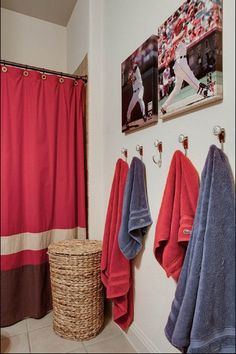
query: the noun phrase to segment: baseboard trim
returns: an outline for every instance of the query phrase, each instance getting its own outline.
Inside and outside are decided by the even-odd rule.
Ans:
[[[155,345],[146,335],[140,328],[137,324],[133,323],[130,327],[127,333],[124,333],[127,339],[137,352],[138,353],[161,353],[161,352]]]

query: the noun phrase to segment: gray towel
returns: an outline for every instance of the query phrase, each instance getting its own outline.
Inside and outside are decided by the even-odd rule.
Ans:
[[[198,205],[192,234],[179,280],[171,310],[165,330],[166,336],[172,344],[184,352],[191,353],[235,353],[235,223],[234,217],[235,205],[233,181],[229,164],[224,153],[215,146],[211,145],[202,175]]]
[[[118,237],[119,246],[121,251],[127,259],[131,260],[138,254],[142,247],[144,237],[148,228],[152,223],[148,202],[146,187],[145,171],[145,167],[142,161],[138,158],[134,157],[131,163],[130,168],[126,182],[122,212],[122,220]]]

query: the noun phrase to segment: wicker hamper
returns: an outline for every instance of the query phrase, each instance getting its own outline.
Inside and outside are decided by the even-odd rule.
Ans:
[[[48,248],[53,305],[53,327],[55,332],[62,337],[70,339],[74,339],[83,340],[93,338],[101,331],[104,321],[104,293],[100,275],[100,267],[102,244],[100,241],[86,240],[67,240],[51,244]]]

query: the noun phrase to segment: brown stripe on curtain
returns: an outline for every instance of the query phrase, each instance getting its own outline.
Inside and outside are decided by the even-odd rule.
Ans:
[[[35,266],[29,265],[23,266],[19,268],[1,272],[1,327],[9,326],[27,317],[40,318],[44,316],[52,309],[51,290],[49,272],[49,263],[45,263]],[[12,301],[13,297],[15,301]]]

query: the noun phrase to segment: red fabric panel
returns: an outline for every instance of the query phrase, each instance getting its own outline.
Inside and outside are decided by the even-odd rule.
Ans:
[[[176,151],[172,159],[165,188],[161,206],[159,213],[155,232],[154,249],[154,253],[157,260],[164,269],[168,277],[172,276],[177,282],[180,274],[192,228],[197,204],[199,189],[199,177],[197,171],[189,159],[180,151]]]
[[[128,329],[133,320],[134,311],[133,300],[133,284],[131,262],[126,259],[120,249],[118,243],[118,237],[121,221],[124,192],[128,171],[128,164],[121,159],[118,159],[115,170],[107,211],[103,240],[103,245],[101,263],[101,279],[106,288],[106,294],[107,298],[112,300],[113,304],[112,310],[114,321],[124,330]]]
[[[72,229],[76,227],[86,228],[85,183],[83,116],[84,98],[84,84],[80,79],[75,86],[73,80],[64,78],[62,84],[56,75],[47,75],[44,81],[40,72],[28,71],[29,75],[24,76],[24,70],[7,66],[7,72],[1,71],[1,235],[9,237],[22,233],[38,233],[53,229]],[[51,291],[46,249],[33,251],[22,241],[22,252],[1,256],[1,325],[6,326],[28,317],[41,318],[51,309]]]
[[[48,261],[47,249],[42,249],[44,250],[39,250],[35,251],[31,250],[27,250],[8,255],[1,255],[1,270],[8,270],[17,268],[20,264],[21,266],[28,265],[38,265],[44,263]]]
[[[7,72],[1,72],[1,140],[2,144],[1,155],[1,235],[6,236],[26,232],[39,232],[51,229],[66,229],[86,226],[85,190],[84,169],[83,112],[83,92],[84,84],[80,79],[76,87],[71,79],[64,79],[64,83],[60,83],[58,77],[54,75],[47,75],[47,80],[42,80],[40,72],[29,71],[29,76],[23,76],[24,70],[9,67]]]

